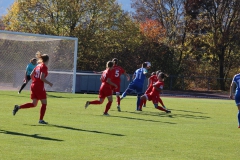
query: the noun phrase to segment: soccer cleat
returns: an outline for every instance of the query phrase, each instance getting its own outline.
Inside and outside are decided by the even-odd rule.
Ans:
[[[88,107],[90,103],[89,102],[88,100],[85,105],[85,109]]]
[[[18,92],[19,95],[21,92]]]
[[[125,97],[120,97],[120,101],[121,100]]]
[[[103,113],[104,116],[111,116],[107,113]]]
[[[18,112],[19,108],[19,106],[17,105],[15,105],[13,111],[13,115],[14,115]]]
[[[171,111],[169,110],[164,111],[167,113],[171,113]]]
[[[143,106],[144,107],[146,107],[145,103]]]
[[[117,106],[117,109],[120,113],[121,111],[121,110],[120,106]]]
[[[39,120],[39,124],[48,124],[48,122],[46,122],[43,120]]]

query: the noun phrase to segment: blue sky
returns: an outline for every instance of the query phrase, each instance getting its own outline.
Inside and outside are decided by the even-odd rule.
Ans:
[[[7,8],[10,8],[11,4],[13,4],[14,0],[0,0],[0,16],[7,13]],[[127,11],[133,11],[133,9],[131,9],[131,0],[115,0],[119,2],[119,4],[122,4],[122,8]]]

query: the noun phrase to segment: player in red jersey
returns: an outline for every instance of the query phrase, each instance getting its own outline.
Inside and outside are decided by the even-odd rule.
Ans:
[[[158,81],[158,79],[156,75],[156,71],[155,73],[154,71],[148,79],[148,83],[147,87],[148,87],[146,91],[145,90],[145,94],[146,94],[150,93],[153,87],[153,84]],[[143,103],[143,107],[146,107],[146,100],[144,100]]]
[[[40,114],[39,123],[42,124],[46,124],[48,123],[43,120],[44,115],[45,115],[47,103],[47,99],[46,92],[44,88],[44,82],[52,87],[53,84],[46,79],[46,78],[48,74],[48,70],[47,65],[49,60],[49,56],[46,54],[42,54],[44,55],[39,54],[39,64],[35,67],[30,76],[31,76],[32,81],[31,88],[31,95],[32,103],[28,103],[18,106],[19,105],[15,105],[13,111],[13,115],[15,115],[19,109],[23,109],[36,107],[38,103],[39,99],[41,101],[42,105],[40,110]]]
[[[164,78],[167,76],[162,72],[161,72],[156,76],[158,77],[158,81],[155,83],[153,85],[152,91],[148,94],[143,94],[145,95],[141,96],[141,101],[139,107],[140,112],[142,109],[143,101],[146,100],[152,101],[156,109],[164,111],[167,113],[171,113],[171,111],[164,108],[165,107],[158,106],[158,105],[160,94],[163,88],[164,84]]]
[[[113,92],[115,92],[116,96],[117,106],[118,111],[121,112],[120,103],[121,99],[120,101],[120,89],[121,79],[121,75],[124,74],[127,78],[128,82],[130,79],[130,77],[126,72],[121,66],[118,66],[118,60],[117,58],[113,58],[113,60],[112,60],[114,64],[113,68],[114,72],[114,75],[112,79],[111,79],[113,83],[115,83],[117,86],[117,88],[115,88],[114,87]]]
[[[157,82],[158,80],[157,75],[162,71],[160,70],[156,71],[158,72],[154,72],[150,75],[152,76],[148,78],[148,87],[145,93],[145,94],[149,94],[152,90],[153,88],[153,84]],[[163,103],[162,99],[161,99],[159,95],[159,103],[165,108],[166,108],[164,104]],[[143,107],[146,107],[146,101],[148,100],[144,100],[143,103]]]
[[[108,112],[111,106],[113,98],[112,97],[112,85],[115,88],[117,88],[117,85],[110,80],[112,79],[114,72],[113,67],[113,63],[112,61],[108,61],[106,67],[107,69],[104,71],[103,71],[100,79],[102,83],[99,92],[99,100],[87,101],[85,105],[85,109],[91,104],[102,104],[107,96],[108,100],[108,104],[107,102],[105,110],[103,114],[104,115],[109,115]]]

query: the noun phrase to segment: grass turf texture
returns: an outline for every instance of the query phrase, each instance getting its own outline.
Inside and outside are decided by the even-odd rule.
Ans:
[[[48,104],[45,119],[50,124],[46,125],[38,124],[40,108],[40,102],[36,108],[31,109],[19,110],[15,116],[12,115],[13,105],[30,102],[29,91],[24,91],[18,95],[16,91],[0,91],[1,102],[0,115],[0,158],[5,160],[12,159],[25,160],[29,159],[33,160],[62,159],[74,160],[83,159],[93,159],[110,160],[114,159],[137,160],[160,160],[188,160],[225,159],[238,160],[240,153],[239,148],[240,144],[239,137],[240,129],[237,128],[237,109],[234,102],[230,100],[210,99],[201,99],[162,97],[165,104],[172,112],[170,115],[155,109],[151,102],[147,102],[147,107],[143,107],[143,111],[139,112],[135,111],[136,96],[127,96],[121,103],[122,112],[118,112],[116,106],[115,98],[109,113],[112,116],[108,117],[102,115],[107,100],[101,105],[91,105],[86,109],[84,109],[85,101],[98,99],[98,95],[82,94],[73,94],[48,92]]]

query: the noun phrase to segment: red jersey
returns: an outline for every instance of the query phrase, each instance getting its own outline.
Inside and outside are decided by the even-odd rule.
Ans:
[[[39,64],[35,67],[33,71],[34,73],[34,77],[32,81],[32,85],[37,86],[40,88],[41,86],[43,89],[44,85],[44,82],[40,79],[40,75],[43,73],[45,74],[45,78],[46,78],[48,74],[48,70],[47,66],[43,63]]]
[[[153,88],[153,84],[157,82],[158,80],[157,76],[155,75],[153,75],[149,78],[150,82],[150,83],[145,93],[147,94],[151,93],[151,92]]]
[[[120,83],[121,79],[122,78],[120,78],[123,73],[125,73],[125,71],[122,67],[115,65],[113,66],[114,74],[111,80],[113,83]]]
[[[154,86],[152,85],[158,81],[158,79],[156,75],[155,75],[153,75],[149,78],[150,80],[149,88],[150,86]]]
[[[108,82],[107,84],[107,79],[110,78],[112,82],[113,72],[113,70],[107,69],[105,70],[104,70],[102,74],[100,79],[102,83],[101,88],[103,86],[112,88],[111,87],[111,86]]]
[[[164,81],[158,81],[155,83],[155,87],[153,87],[152,92],[150,93],[150,95],[156,95],[157,96],[158,95],[159,96],[160,93],[161,92],[156,89],[156,88],[163,89],[163,86],[164,86]],[[156,87],[156,88],[155,88]]]

